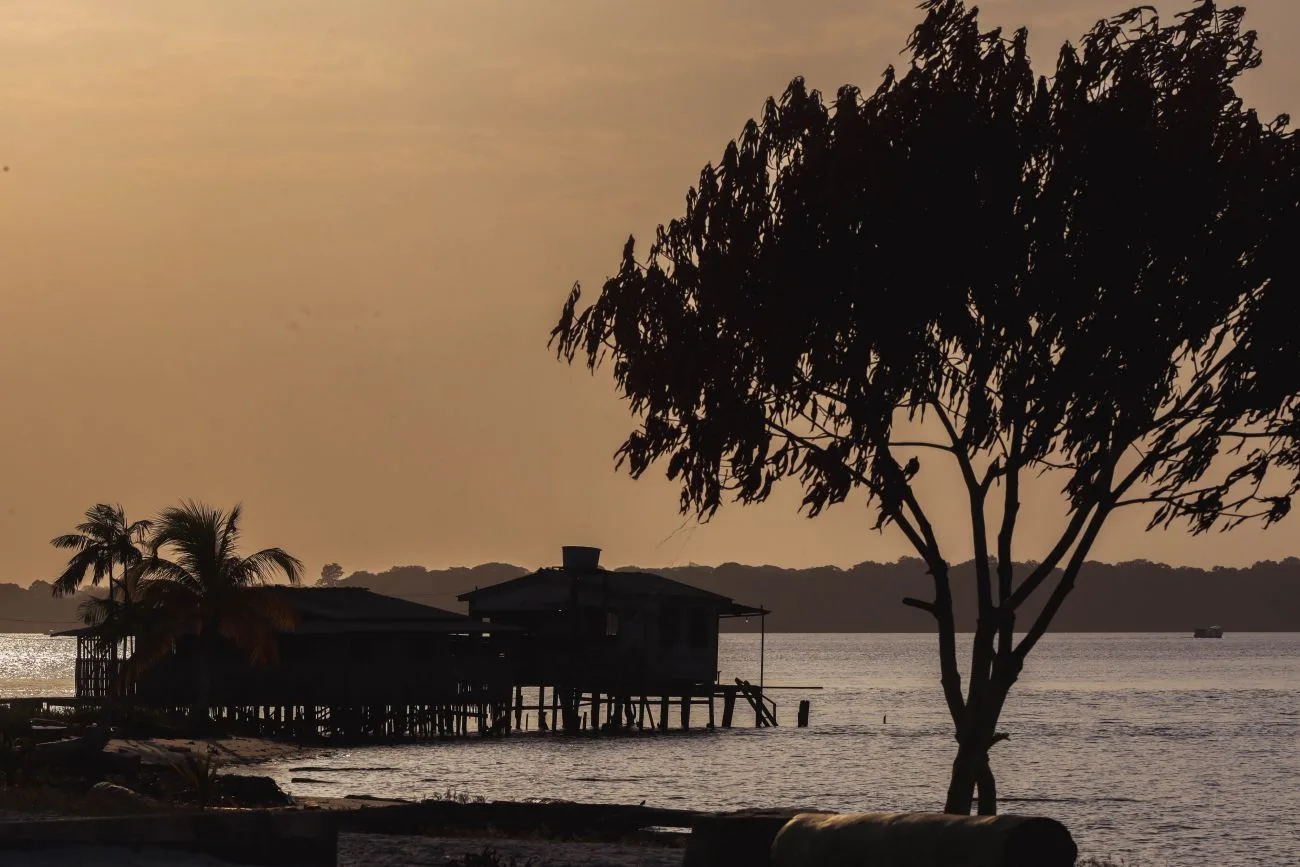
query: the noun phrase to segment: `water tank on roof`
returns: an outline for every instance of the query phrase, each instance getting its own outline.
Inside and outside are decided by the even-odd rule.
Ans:
[[[577,571],[594,571],[599,568],[600,548],[580,546],[562,546],[562,558],[563,566],[566,570]]]

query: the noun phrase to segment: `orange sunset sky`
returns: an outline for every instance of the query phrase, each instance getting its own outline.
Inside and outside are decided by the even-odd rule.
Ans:
[[[184,497],[245,506],[248,545],[281,545],[305,560],[311,575],[335,559],[349,570],[401,564],[552,563],[565,543],[602,545],[607,563],[655,566],[732,561],[797,566],[893,559],[908,552],[899,536],[876,534],[860,501],[811,521],[799,516],[793,485],[762,507],[724,508],[710,526],[682,525],[675,488],[658,474],[636,483],[613,470],[612,455],[631,422],[608,380],[557,364],[544,345],[571,282],[580,278],[592,293],[616,265],[623,241],[677,215],[697,172],[796,74],[829,93],[846,81],[872,88],[919,18],[914,0],[660,0],[652,3],[617,0],[294,0],[9,0],[0,18],[0,204],[0,582],[53,577],[63,559],[47,545],[95,501],[121,502],[137,518]],[[1294,518],[1273,529],[1189,539],[1181,532],[1143,534],[1143,514],[1115,518],[1096,549],[1097,559],[1233,565],[1300,554]],[[1300,109],[1300,6],[1291,0],[1248,3],[1266,60],[1247,80],[1243,95],[1266,115]],[[991,0],[980,4],[986,26],[1028,24],[1039,70],[1047,72],[1061,43],[1127,4],[1092,0]],[[932,457],[919,480],[946,534],[949,559],[970,556],[959,522],[965,507]],[[1064,514],[1050,483],[1022,510],[1021,558],[1042,556]]]

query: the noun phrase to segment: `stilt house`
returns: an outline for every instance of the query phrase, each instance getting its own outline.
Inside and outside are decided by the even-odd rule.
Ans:
[[[592,715],[599,715],[602,695],[620,719],[636,699],[644,706],[648,696],[657,696],[665,709],[670,698],[682,698],[685,724],[691,699],[711,702],[717,688],[719,621],[725,617],[763,617],[769,612],[653,573],[602,569],[599,564],[600,549],[572,546],[563,548],[563,564],[458,596],[469,605],[469,616],[495,625],[504,624],[522,630],[515,669],[517,686],[555,689],[557,711],[569,713],[566,728],[576,727],[575,716],[583,695],[591,695]]]
[[[254,663],[224,640],[211,651],[204,669],[199,636],[187,633],[175,641],[171,653],[141,671],[127,690],[135,704],[164,708],[186,708],[204,702],[220,717],[249,718],[281,725],[287,731],[311,730],[361,736],[464,733],[470,719],[490,725],[509,701],[513,680],[510,626],[491,626],[463,615],[351,587],[325,588],[277,588],[294,612],[296,624],[279,634],[273,659]],[[110,645],[101,628],[84,628],[61,634],[77,636],[76,690],[79,698],[103,699],[126,679],[113,678]],[[119,643],[119,668],[124,668],[134,643],[131,638]]]

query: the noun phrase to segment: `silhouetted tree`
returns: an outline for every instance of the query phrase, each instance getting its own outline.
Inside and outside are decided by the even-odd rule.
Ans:
[[[110,664],[113,681],[112,696],[105,706],[105,713],[111,716],[113,705],[121,688],[118,661],[124,634],[121,629],[120,616],[128,611],[131,603],[129,594],[122,593],[119,583],[140,566],[143,559],[142,547],[152,522],[144,520],[129,523],[122,506],[100,503],[86,510],[84,522],[76,526],[74,533],[59,536],[50,541],[55,548],[74,551],[64,570],[52,584],[52,594],[58,598],[75,593],[88,577],[93,587],[107,579],[110,604],[97,613],[103,618],[106,640],[110,641]]]
[[[1300,351],[1294,334],[1300,308],[1292,246],[1300,225],[1297,143],[1284,116],[1266,124],[1241,104],[1233,82],[1260,62],[1255,33],[1242,30],[1243,11],[1202,3],[1166,27],[1148,6],[1099,22],[1076,47],[1063,46],[1051,79],[1032,74],[1025,32],[980,32],[975,13],[957,0],[928,0],[903,76],[890,69],[872,94],[844,86],[829,105],[798,78],[702,174],[682,217],[659,229],[646,262],[637,261],[629,239],[619,271],[585,310],[575,285],[551,338],[562,357],[597,367],[606,359],[640,423],[616,455],[635,477],[662,458],[682,491],[682,508],[707,519],[728,496],[746,504],[766,499],[778,479],[798,478],[810,516],[860,490],[878,511],[877,527],[897,527],[924,560],[933,580],[934,598],[904,601],[935,616],[943,690],[959,742],[945,809],[968,813],[978,785],[980,812],[997,810],[988,755],[1007,694],[1070,591],[1103,523],[1120,507],[1146,505],[1154,528],[1182,520],[1195,534],[1256,519],[1267,526],[1286,515],[1300,479]],[[920,451],[954,461],[968,498],[979,612],[965,692],[958,668],[948,560],[901,461]],[[1022,477],[1058,473],[1070,515],[1056,545],[1034,568],[1015,570],[1013,555]],[[901,442],[895,426],[914,418],[933,438]],[[1046,597],[1039,614],[1018,625],[1017,612],[1036,594]]]
[[[242,558],[239,553],[241,507],[236,506],[227,513],[200,503],[186,502],[162,512],[155,523],[150,556],[143,562],[139,589],[140,605],[149,621],[149,629],[137,639],[132,671],[136,675],[170,651],[178,637],[196,633],[199,643],[199,668],[194,711],[196,723],[204,723],[209,703],[211,661],[220,641],[228,641],[256,662],[270,662],[276,658],[278,630],[292,626],[295,614],[282,595],[268,591],[267,586],[281,574],[294,586],[301,582],[302,562],[279,548],[268,548]]]
[[[85,512],[85,521],[77,525],[74,533],[59,536],[50,541],[55,548],[74,551],[65,569],[53,583],[52,591],[55,596],[65,596],[75,593],[89,576],[92,586],[97,586],[107,578],[110,596],[114,596],[115,584],[118,575],[139,564],[143,558],[142,547],[151,526],[151,521],[128,522],[122,505],[97,504]]]
[[[340,564],[336,563],[331,563],[322,567],[318,585],[323,586],[333,586],[338,584],[343,577],[344,571]]]

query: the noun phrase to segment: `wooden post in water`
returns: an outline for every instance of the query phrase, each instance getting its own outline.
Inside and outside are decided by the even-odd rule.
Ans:
[[[710,693],[708,697],[708,722],[707,727],[711,730],[715,728],[715,718],[714,698],[712,689],[710,689]]]
[[[538,711],[539,721],[538,730],[543,732],[548,730],[546,713],[545,692],[545,686],[538,686]]]
[[[647,699],[644,695],[639,698],[639,704],[637,720],[637,727],[639,730],[644,729],[645,720],[647,708]]]
[[[736,699],[736,687],[732,686],[724,686],[723,691],[724,707],[723,705],[722,726],[729,729],[732,725]]]
[[[660,696],[660,708],[659,729],[665,731],[668,729],[669,703],[669,696],[665,694]]]
[[[807,699],[799,701],[798,712],[797,727],[807,727],[809,718],[810,708],[810,703]]]
[[[601,697],[599,691],[591,693],[591,729],[598,732],[600,725]]]
[[[688,693],[684,693],[681,698],[680,717],[682,731],[689,730],[690,726],[690,719],[691,697]]]
[[[514,728],[518,730],[521,726],[521,718],[523,711],[524,700],[523,695],[522,686],[516,685],[514,701],[515,705],[514,718]]]

